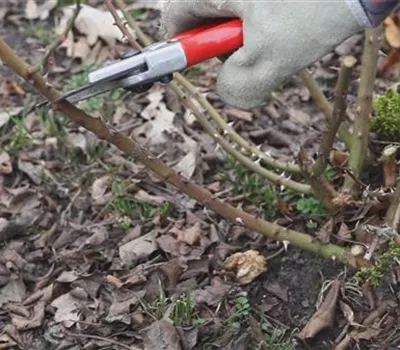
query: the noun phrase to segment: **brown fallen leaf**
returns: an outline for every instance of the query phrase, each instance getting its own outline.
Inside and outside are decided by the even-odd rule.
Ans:
[[[145,191],[143,190],[138,190],[140,191],[136,192],[135,197],[137,200],[150,205],[158,206],[166,202],[166,199],[165,198],[161,196],[157,196],[151,195]]]
[[[211,285],[201,289],[196,290],[194,294],[196,303],[201,304],[205,304],[209,306],[217,306],[227,295],[231,289],[231,287],[223,282],[220,278],[217,277],[212,279]]]
[[[45,314],[45,310],[46,302],[42,301],[38,301],[29,311],[27,309],[27,314],[24,316],[22,312],[16,313],[11,312],[11,319],[12,323],[16,328],[18,330],[27,330],[36,328],[40,327],[43,323],[44,318]]]
[[[361,325],[356,322],[355,321],[355,317],[354,312],[349,305],[340,300],[339,303],[340,308],[349,325],[359,327],[361,327]]]
[[[22,301],[25,297],[26,292],[26,288],[25,285],[22,280],[22,277],[14,277],[9,279],[9,281],[7,285],[0,289],[0,307],[5,304],[11,302],[22,302]]]
[[[310,320],[298,335],[300,339],[307,339],[312,338],[321,331],[327,328],[331,328],[334,324],[335,312],[341,285],[341,281],[337,279],[333,282],[331,287],[323,302],[320,307]]]
[[[395,22],[392,17],[393,16],[389,16],[385,19],[384,23],[385,27],[384,31],[385,37],[387,41],[392,48],[400,48],[400,29]]]
[[[160,320],[155,322],[147,328],[143,339],[144,345],[144,350],[181,350],[180,340],[178,332],[172,324],[165,320]]]
[[[110,176],[106,175],[95,180],[92,185],[91,190],[91,196],[92,204],[95,206],[102,206],[106,204],[110,200],[112,196],[111,193],[107,195],[106,196],[107,189],[108,189],[111,182],[111,180]]]
[[[329,243],[330,241],[330,237],[332,233],[333,229],[333,219],[329,219],[317,232],[316,235],[318,239],[321,243]]]
[[[53,9],[57,7],[58,1],[56,0],[48,0],[43,3],[39,5],[33,0],[27,0],[25,8],[25,18],[30,20],[35,19],[45,20],[49,17],[50,13]]]
[[[51,304],[56,310],[54,317],[54,321],[59,323],[63,323],[64,326],[68,328],[72,327],[80,318],[81,308],[83,304],[87,304],[89,302],[86,300],[81,300],[85,298],[78,298],[74,296],[74,292],[80,292],[84,291],[80,288],[76,288],[72,291],[67,293],[60,296],[54,300]]]
[[[237,281],[241,284],[247,284],[253,281],[254,279],[267,270],[265,257],[261,255],[258,251],[250,250],[243,252],[239,252],[232,255],[226,259],[222,267],[227,270],[232,270],[236,271],[236,275]]]
[[[194,245],[198,243],[202,234],[201,226],[199,222],[197,222],[191,227],[185,230],[179,230],[178,228],[174,227],[168,232],[175,234],[177,236],[177,240],[180,242],[184,242],[190,245]]]
[[[142,298],[144,295],[144,291],[140,291],[132,295],[132,293],[126,294],[121,293],[117,291],[114,296],[114,299],[109,309],[108,315],[106,316],[105,320],[110,323],[115,322],[120,322],[124,323],[128,325],[131,324],[131,318],[130,311],[132,307],[136,306],[139,302],[139,298]]]
[[[0,95],[7,97],[11,95],[25,95],[25,91],[24,90],[15,80],[11,79],[4,79],[0,87]]]
[[[109,11],[105,11],[86,5],[82,5],[79,14],[74,23],[74,27],[82,34],[86,36],[87,45],[91,46],[95,45],[100,38],[104,40],[109,46],[114,47],[116,44],[116,40],[123,42],[124,35],[121,32],[118,27],[114,25],[114,19],[112,15]],[[75,11],[76,5],[62,7],[62,14],[56,26],[56,33],[59,34],[63,33],[69,21],[73,16]],[[127,30],[133,35],[135,35],[134,31],[127,27]],[[117,11],[120,16],[122,17],[122,12]]]
[[[119,249],[119,254],[121,259],[124,264],[129,265],[136,261],[147,257],[158,249],[155,238],[156,238],[156,231],[152,231],[147,234],[131,241],[123,245]]]
[[[4,151],[1,151],[0,154],[0,174],[8,174],[12,173],[13,169],[12,166],[11,159],[8,153]]]

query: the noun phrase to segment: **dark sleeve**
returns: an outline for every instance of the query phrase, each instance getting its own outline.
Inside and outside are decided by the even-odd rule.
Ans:
[[[399,3],[399,0],[359,0],[364,9],[370,21],[373,26],[378,26],[394,9]]]

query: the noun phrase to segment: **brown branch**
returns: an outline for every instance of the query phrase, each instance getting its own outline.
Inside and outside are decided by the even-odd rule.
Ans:
[[[304,69],[299,72],[299,75],[303,81],[303,82],[310,92],[312,97],[317,104],[320,109],[325,115],[326,119],[331,119],[333,111],[333,107],[329,102],[320,88],[307,69]],[[340,140],[346,145],[347,149],[350,149],[352,140],[352,136],[350,132],[342,125],[338,129]]]
[[[276,224],[259,219],[212,196],[210,192],[200,186],[189,181],[172,170],[160,159],[151,155],[138,143],[120,133],[109,130],[101,118],[92,117],[65,100],[56,105],[57,109],[64,113],[74,123],[94,133],[99,139],[108,141],[128,155],[133,156],[161,179],[173,185],[206,207],[233,223],[242,225],[249,229],[260,233],[266,236],[279,241],[289,241],[295,246],[315,253],[327,258],[332,258],[338,261],[358,266],[362,265],[364,261],[352,259],[347,249],[333,244],[322,244],[312,239],[309,235],[285,228]],[[0,40],[0,57],[4,63],[18,75],[28,81],[50,101],[53,101],[60,97],[60,93],[49,84],[39,72],[32,72],[32,68],[13,51],[1,37]]]
[[[377,63],[379,54],[380,38],[380,34],[381,28],[374,28],[372,29],[367,29],[365,33],[365,38],[364,51],[362,59],[362,68],[359,85],[357,107],[356,112],[356,116],[354,124],[353,139],[350,151],[349,168],[353,175],[359,179],[364,167],[368,149],[370,128],[370,115],[372,111],[372,97],[374,89],[374,83],[377,71]],[[352,177],[346,176],[343,189],[354,196],[359,195],[359,189]]]
[[[251,150],[253,155],[259,159],[271,164],[275,164],[280,163],[272,158],[267,156],[260,150],[255,147],[250,146],[250,144],[239,136],[233,129],[228,126],[219,114],[206,99],[199,94],[194,86],[184,77],[179,73],[174,74],[174,80],[170,85],[172,89],[186,107],[191,110],[206,131],[226,152],[247,168],[263,177],[274,184],[283,186],[299,193],[308,194],[313,193],[309,185],[300,183],[286,178],[262,167],[257,162],[245,156],[242,152],[238,151],[227,141],[223,138],[191,100],[186,96],[177,84],[178,81],[195,100],[202,105],[217,124],[229,135],[240,142],[242,140],[245,144],[247,148]],[[117,13],[112,0],[108,0],[107,5],[112,11],[116,24],[124,35],[129,37],[129,32]],[[141,46],[132,36],[129,40],[132,46],[137,47],[141,50]],[[140,28],[136,25],[135,30],[138,37],[146,37]],[[296,166],[292,166],[285,163],[281,163],[286,168],[296,170]],[[128,23],[136,23],[133,19],[129,19]],[[146,43],[151,43],[151,39],[147,38]],[[124,13],[123,9],[119,9]],[[266,157],[271,159],[266,160]]]
[[[381,159],[382,160],[384,177],[384,186],[388,188],[396,186],[397,176],[398,175],[397,156],[399,146],[395,145],[389,145],[384,148]]]
[[[328,164],[330,153],[332,149],[333,143],[339,128],[344,119],[347,107],[347,100],[346,102],[348,88],[353,68],[357,62],[355,58],[351,56],[346,56],[343,60],[340,71],[335,93],[335,100],[331,118],[326,118],[326,126],[320,146],[319,157],[316,162],[312,167],[311,172],[311,176],[318,177],[323,174]]]
[[[141,47],[132,34],[128,29],[127,31],[126,24],[128,24],[123,22],[123,21],[117,12],[116,8],[113,4],[113,0],[106,0],[106,5],[108,9],[112,15],[115,21],[115,25],[119,28],[128,41],[130,45],[131,46],[135,49],[140,51]]]
[[[281,185],[299,193],[307,194],[311,194],[312,190],[309,185],[296,182],[286,178],[273,172],[269,171],[245,156],[240,152],[234,149],[230,143],[223,138],[196,106],[183,92],[181,88],[174,82],[171,82],[171,87],[175,93],[186,107],[192,111],[203,127],[206,132],[230,155],[247,168],[252,171],[260,175],[269,181],[277,185]]]
[[[255,146],[255,145],[241,137],[224,119],[218,112],[197,90],[182,74],[175,74],[174,78],[207,112],[211,118],[215,121],[218,126],[224,133],[228,137],[245,151],[251,155],[259,159],[264,163],[274,168],[291,173],[301,173],[299,166],[278,160],[266,154]],[[152,39],[144,34],[143,32],[136,22],[126,10],[126,3],[122,0],[114,0],[118,7],[124,15],[126,20],[129,25],[135,32],[140,42],[142,42],[145,47],[152,43]],[[126,37],[127,35],[127,31],[125,26],[118,21],[115,22]],[[142,47],[134,40],[129,40],[133,47]],[[110,4],[112,0],[107,0]]]
[[[76,0],[76,7],[72,17],[68,22],[65,29],[62,33],[58,35],[55,41],[49,45],[45,52],[44,56],[41,60],[36,66],[32,68],[32,72],[42,71],[46,71],[47,67],[49,63],[50,56],[52,56],[57,48],[65,41],[69,33],[72,29],[81,9],[81,0]]]

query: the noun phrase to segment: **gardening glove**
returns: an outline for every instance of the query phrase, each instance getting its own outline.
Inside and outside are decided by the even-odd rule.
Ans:
[[[282,81],[319,59],[337,45],[362,29],[374,24],[365,7],[358,0],[312,1],[272,0],[267,1],[251,0],[167,0],[162,11],[161,27],[162,33],[168,37],[218,18],[241,18],[243,22],[244,45],[230,56],[223,65],[217,80],[217,90],[222,99],[230,105],[245,109],[257,107],[265,103],[268,96]],[[389,2],[393,8],[397,1]]]

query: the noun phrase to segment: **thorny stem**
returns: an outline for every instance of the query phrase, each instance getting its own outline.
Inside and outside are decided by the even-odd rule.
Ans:
[[[201,106],[205,109],[211,118],[215,121],[218,126],[224,133],[228,137],[251,155],[259,159],[266,164],[274,168],[291,173],[300,173],[300,169],[299,166],[285,162],[280,161],[266,154],[241,136],[231,127],[211,104],[208,100],[201,95],[193,84],[181,74],[177,73],[174,77],[177,82],[184,87],[184,88],[192,97],[198,101]],[[135,32],[140,42],[142,42],[145,47],[152,43],[152,39],[145,35],[136,22],[126,10],[126,3],[122,0],[115,0],[118,7],[124,15],[127,22]],[[126,30],[120,26],[118,27],[123,30],[125,35]],[[132,46],[134,41],[129,40]],[[270,175],[274,174],[269,171]]]
[[[267,170],[245,156],[240,152],[234,149],[230,143],[221,136],[218,132],[190,99],[189,100],[180,87],[174,83],[170,83],[173,90],[185,106],[190,109],[202,125],[206,132],[230,155],[247,168],[265,178],[271,182],[291,189],[294,191],[305,194],[312,194],[311,188],[309,185],[296,182],[274,173]]]
[[[300,70],[299,75],[303,81],[303,82],[310,92],[312,97],[315,101],[320,109],[325,115],[327,119],[331,119],[333,111],[333,107],[329,102],[320,88],[307,69]],[[350,149],[352,140],[352,136],[350,132],[342,125],[338,129],[339,137],[342,142],[346,145],[347,149]]]
[[[242,138],[223,118],[214,108],[197,90],[185,77],[180,74],[176,74],[175,77],[176,81],[180,83],[189,93],[193,97],[198,101],[203,108],[207,111],[209,115],[224,132],[229,138],[249,153],[261,160],[266,164],[277,169],[278,169],[292,173],[300,173],[300,167],[296,165],[274,159],[274,158],[266,154],[254,145]]]
[[[40,63],[39,63],[34,67],[32,68],[32,72],[36,72],[41,70],[45,71],[49,63],[49,59],[51,55],[53,55],[54,51],[64,42],[73,27],[75,22],[80,12],[81,8],[81,0],[76,0],[76,7],[72,17],[68,22],[63,32],[57,36],[56,40],[48,46],[44,55]]]
[[[135,39],[130,31],[126,30],[125,24],[117,12],[113,4],[113,0],[106,0],[105,4],[112,15],[115,21],[115,25],[122,31],[123,27],[124,28],[123,33],[126,38],[131,46],[137,50],[141,50],[141,47]]]
[[[374,81],[376,77],[380,42],[380,28],[374,28],[372,29],[367,29],[365,33],[365,39],[364,50],[362,60],[362,68],[359,85],[357,106],[354,124],[353,139],[350,151],[349,164],[349,170],[355,178],[359,179],[363,170],[368,148],[370,125],[370,115],[372,111],[372,97],[374,89]],[[358,194],[359,190],[357,184],[351,176],[347,175],[344,184],[343,189],[354,196]]]
[[[335,100],[331,118],[326,118],[326,127],[322,137],[319,153],[319,157],[316,162],[312,167],[311,172],[311,176],[318,177],[323,174],[328,164],[330,154],[336,134],[342,122],[343,122],[347,107],[347,100],[346,102],[348,88],[350,81],[352,71],[357,61],[353,56],[348,56],[343,58],[335,93]]]
[[[164,181],[173,185],[206,207],[233,223],[242,225],[250,230],[256,231],[266,236],[279,241],[288,241],[299,248],[313,252],[323,257],[332,259],[358,267],[365,264],[362,259],[356,259],[351,256],[348,249],[332,244],[322,244],[306,234],[291,230],[270,222],[257,218],[214,197],[210,192],[198,185],[191,182],[175,172],[160,159],[151,155],[135,140],[127,137],[120,133],[111,131],[101,119],[92,117],[65,100],[56,105],[57,109],[64,113],[70,120],[92,132],[100,139],[109,142],[128,155],[133,156]],[[32,73],[31,67],[18,56],[0,36],[0,57],[5,64],[17,74],[28,81],[50,101],[56,100],[61,95],[58,91],[48,84],[41,74],[37,72]]]

